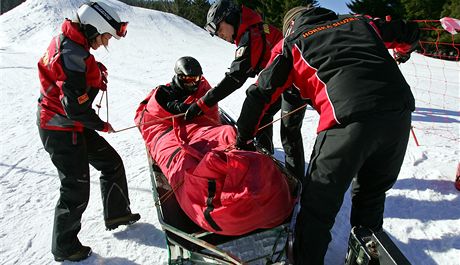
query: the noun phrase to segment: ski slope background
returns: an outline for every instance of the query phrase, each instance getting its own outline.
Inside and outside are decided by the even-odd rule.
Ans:
[[[59,193],[59,181],[56,170],[42,146],[36,127],[36,106],[39,95],[39,85],[36,64],[48,45],[52,37],[60,32],[60,25],[65,17],[72,17],[74,12],[84,1],[80,0],[57,1],[41,0],[29,0],[16,8],[0,16],[0,118],[0,264],[54,264],[50,250],[54,209]],[[459,63],[441,61],[414,54],[402,69],[414,92],[418,109],[413,115],[413,124],[420,146],[416,146],[412,136],[398,181],[387,197],[384,227],[413,264],[460,265],[460,194],[453,186],[454,175],[460,158]],[[133,118],[138,104],[155,86],[169,82],[173,75],[173,67],[177,58],[188,55],[197,58],[202,65],[206,77],[213,86],[220,81],[232,61],[235,47],[217,38],[212,38],[204,30],[175,15],[133,7],[114,0],[104,1],[115,7],[123,19],[130,22],[127,37],[119,41],[112,39],[108,51],[101,48],[94,53],[97,59],[105,64],[109,70],[109,120],[116,130],[134,125]],[[81,242],[92,247],[93,255],[80,264],[163,264],[168,260],[164,237],[158,222],[153,201],[144,143],[137,128],[104,136],[123,158],[127,174],[132,210],[141,214],[142,218],[137,224],[112,231],[105,231],[97,170],[91,169],[91,199],[82,221],[82,229],[79,235]],[[326,259],[328,265],[343,264],[350,228],[348,221],[351,204],[348,193],[332,231],[333,237]],[[308,108],[302,131],[307,159],[314,143],[318,114]],[[247,86],[255,80],[250,80],[241,88],[219,104],[234,117],[238,117]],[[276,156],[281,159],[283,155],[279,135],[279,125],[275,124]],[[100,117],[106,118],[104,106]]]

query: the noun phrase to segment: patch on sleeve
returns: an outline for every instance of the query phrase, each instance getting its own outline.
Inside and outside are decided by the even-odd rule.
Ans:
[[[50,61],[49,53],[47,50],[43,56],[42,55],[41,62],[42,64],[47,66],[48,65]]]
[[[264,23],[263,25],[263,29],[265,34],[270,34],[270,30],[269,25]]]
[[[240,57],[244,54],[247,47],[246,46],[242,46],[238,48],[235,53],[235,59],[236,59]]]
[[[85,102],[89,100],[89,95],[88,97],[87,93],[83,94],[82,96],[78,97],[78,102],[80,105],[85,103]]]

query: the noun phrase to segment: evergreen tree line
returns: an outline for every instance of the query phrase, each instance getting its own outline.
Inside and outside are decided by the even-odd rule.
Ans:
[[[407,20],[437,20],[446,16],[456,18],[460,18],[460,0],[353,0],[347,4],[352,13],[361,14],[366,14],[371,16],[384,18],[388,15],[395,19],[401,18]],[[207,12],[213,1],[205,0],[121,0],[124,2],[131,5],[154,9],[175,14],[179,16],[183,17],[201,27],[205,26]],[[307,5],[319,6],[318,0],[233,0],[259,12],[263,17],[265,22],[281,28],[284,15],[290,9],[296,6]],[[423,47],[427,53],[457,56],[458,52],[453,46],[445,45],[429,45]],[[422,31],[421,38],[425,41],[435,41],[447,43],[452,43],[452,36],[449,34],[442,34],[439,39],[435,31]],[[455,44],[460,43],[460,34],[455,36]],[[419,24],[423,27],[427,27],[427,24]]]
[[[389,15],[393,18],[402,18],[408,20],[437,20],[445,16],[456,18],[460,18],[460,0],[356,0],[352,0],[347,5],[351,13],[364,14],[383,18]],[[120,0],[130,5],[152,9],[175,14],[184,18],[203,28],[206,23],[206,18],[208,9],[215,0]],[[296,6],[312,4],[311,5],[316,6],[320,5],[317,0],[233,0],[259,12],[267,23],[281,28],[284,15],[288,10]],[[25,0],[0,0],[0,11],[2,14],[22,3]],[[453,54],[457,56],[458,52],[454,47],[446,45],[440,45],[441,53],[449,55]],[[436,32],[422,31],[422,39],[426,41],[437,41],[437,36]],[[452,43],[452,35],[443,33],[438,41]],[[436,48],[433,44],[433,47],[425,47],[429,53],[434,53]],[[454,39],[456,44],[460,44],[460,34],[457,34]],[[419,26],[427,27],[426,23]]]
[[[385,17],[386,15],[390,15],[394,18],[401,18],[411,20],[420,20],[424,19],[429,20],[437,20],[443,17],[447,16],[456,18],[460,18],[460,0],[435,0],[437,1],[429,0],[353,0],[347,5],[353,13],[364,14],[368,14],[372,16]]]
[[[281,29],[282,27],[284,15],[285,15],[287,11],[294,7],[299,6],[308,6],[306,5],[318,6],[319,5],[317,0],[237,0],[238,4],[242,4],[260,13],[264,19],[266,23],[273,25]]]
[[[188,20],[201,27],[202,27],[206,24],[206,20],[207,12],[211,5],[209,0],[148,0],[120,0],[120,1],[130,5],[135,6],[151,9],[157,10],[174,14],[182,17]]]
[[[204,27],[206,23],[207,12],[214,1],[206,0],[121,0],[121,1],[130,5],[152,9],[175,14],[188,20],[201,27]],[[284,15],[288,10],[296,6],[312,4],[316,6],[318,5],[317,0],[234,0],[237,4],[242,4],[250,8],[255,10],[261,14],[266,22],[281,28]]]

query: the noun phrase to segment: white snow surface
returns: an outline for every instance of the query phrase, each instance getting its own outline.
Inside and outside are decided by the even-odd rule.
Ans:
[[[0,129],[0,264],[55,264],[50,251],[54,209],[59,193],[59,177],[39,138],[36,123],[36,106],[39,95],[39,84],[36,64],[48,45],[52,37],[60,32],[60,26],[64,18],[71,18],[83,0],[28,0],[16,8],[0,16],[0,104],[1,112]],[[460,63],[442,61],[415,54],[401,68],[412,88],[417,101],[417,109],[413,116],[414,131],[421,146],[417,146],[412,136],[397,183],[387,194],[384,227],[412,264],[460,265],[460,193],[453,186],[460,150],[460,100]],[[129,6],[118,1],[108,0],[108,4],[114,6],[122,18],[130,22],[126,38],[118,41],[112,38],[108,52],[102,48],[94,52],[97,59],[105,64],[109,70],[109,120],[116,130],[134,125],[133,118],[138,104],[155,86],[169,82],[173,75],[173,67],[177,58],[188,55],[197,58],[202,65],[206,77],[213,86],[222,79],[233,58],[235,47],[217,38],[213,38],[202,29],[188,21],[171,14]],[[91,169],[91,200],[83,216],[79,237],[82,243],[92,247],[93,255],[80,264],[163,264],[168,261],[164,235],[158,222],[153,200],[144,143],[137,129],[103,135],[123,158],[126,169],[132,210],[143,215],[139,223],[112,231],[105,231],[97,170]],[[326,265],[343,264],[349,232],[350,197],[348,193],[332,231],[333,238],[326,257]],[[310,107],[306,114],[302,131],[307,159],[314,143],[318,115]],[[249,80],[245,85],[220,103],[221,107],[234,117],[238,117],[247,87],[253,80]],[[279,125],[275,124],[276,157],[284,159],[279,134]],[[106,119],[105,106],[101,110],[101,118]]]

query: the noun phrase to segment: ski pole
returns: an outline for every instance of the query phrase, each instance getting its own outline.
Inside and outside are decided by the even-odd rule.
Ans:
[[[109,107],[108,96],[108,92],[107,90],[106,97],[106,108],[107,108],[106,112],[106,116],[107,118],[106,122],[109,123]],[[103,92],[105,92],[104,90]]]
[[[105,91],[102,91],[101,97],[99,102],[100,103],[96,104],[97,109],[98,107],[97,112],[98,117],[100,112],[101,106],[101,104],[104,97]]]

